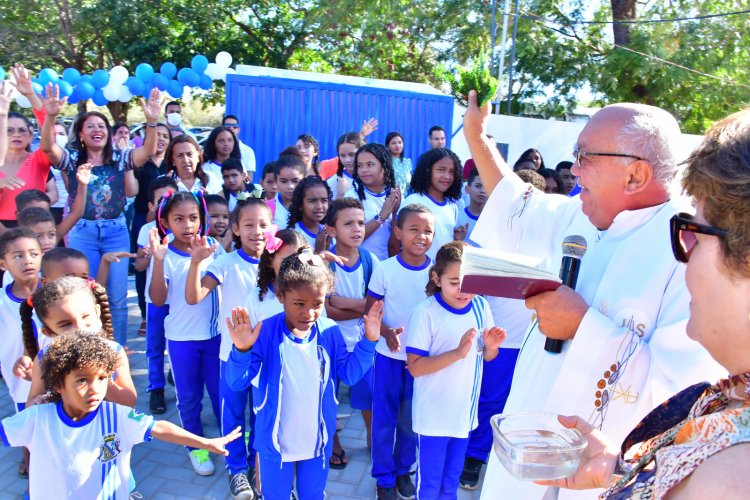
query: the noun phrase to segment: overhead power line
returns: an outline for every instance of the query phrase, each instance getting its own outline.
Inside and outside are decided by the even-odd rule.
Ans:
[[[746,10],[694,16],[662,19],[645,19],[623,20],[601,21],[574,20],[568,19],[569,24],[574,25],[601,24],[643,24],[666,23],[699,20],[750,14],[750,9]],[[520,14],[519,17],[524,19],[535,20],[540,19],[539,16],[531,14]],[[514,16],[515,12],[499,12],[500,15],[505,15]]]

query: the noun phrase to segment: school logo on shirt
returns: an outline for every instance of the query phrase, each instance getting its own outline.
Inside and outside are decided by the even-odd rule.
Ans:
[[[100,448],[100,453],[97,459],[102,462],[107,462],[116,458],[120,453],[120,441],[114,433],[104,435]]]
[[[137,422],[139,422],[144,418],[145,414],[135,409],[131,409],[128,415],[128,418]]]

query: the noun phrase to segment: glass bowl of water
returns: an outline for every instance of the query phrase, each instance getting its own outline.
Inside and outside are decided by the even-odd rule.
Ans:
[[[579,431],[564,427],[553,413],[539,412],[535,413],[501,414],[493,416],[491,420],[494,452],[507,471],[516,479],[530,481],[559,479],[569,477],[575,474],[583,451],[588,443]]]

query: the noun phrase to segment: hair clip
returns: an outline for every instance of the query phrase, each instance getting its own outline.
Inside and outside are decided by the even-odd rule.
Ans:
[[[32,308],[33,308],[33,304],[32,295],[30,295],[26,300],[27,305]]]
[[[264,239],[266,239],[265,249],[271,254],[278,250],[282,247],[284,243],[281,239],[276,237],[276,234],[278,230],[278,225],[273,225],[269,227],[269,231],[264,232],[263,235]]]
[[[96,279],[92,278],[88,278],[87,281],[89,288],[93,290],[96,287],[97,283]]]
[[[305,264],[309,264],[315,266],[320,266],[324,265],[323,258],[319,255],[314,253],[309,249],[306,248],[298,254],[298,257],[301,262]]]
[[[244,191],[237,194],[236,197],[238,201],[246,201],[250,199],[263,199],[263,187],[257,184],[252,184],[253,189],[250,191]]]

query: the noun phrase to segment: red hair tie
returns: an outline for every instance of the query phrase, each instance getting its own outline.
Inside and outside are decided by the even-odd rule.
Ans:
[[[26,300],[27,305],[32,308],[33,308],[33,302],[31,294]]]
[[[93,290],[97,284],[97,281],[93,278],[88,278],[87,281],[89,288]]]

